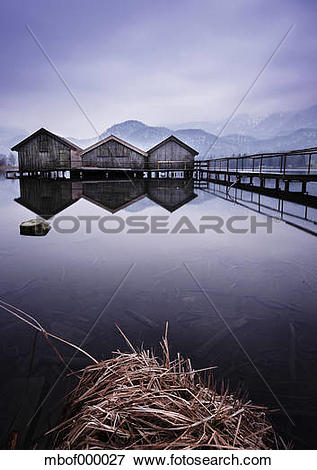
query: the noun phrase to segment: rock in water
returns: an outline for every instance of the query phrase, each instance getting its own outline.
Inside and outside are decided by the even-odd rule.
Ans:
[[[32,236],[43,236],[47,235],[47,234],[51,228],[50,224],[47,222],[43,220],[39,219],[31,219],[31,220],[23,222],[20,225],[20,233],[21,235]]]

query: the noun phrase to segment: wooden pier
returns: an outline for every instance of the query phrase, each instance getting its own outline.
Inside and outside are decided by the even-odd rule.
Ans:
[[[258,154],[246,156],[222,158],[210,160],[205,160],[195,161],[194,178],[199,181],[214,182],[230,186],[238,185],[248,187],[248,189],[254,189],[272,187],[272,182],[274,190],[290,192],[290,183],[299,182],[301,186],[300,192],[304,194],[307,192],[307,184],[310,182],[317,182],[317,148],[296,150],[286,153],[278,153]]]
[[[82,167],[68,170],[42,170],[30,171],[8,170],[6,173],[6,179],[17,179],[25,177],[34,177],[50,179],[69,179],[80,180],[93,178],[100,179],[127,178],[125,179],[144,178],[152,179],[168,178],[180,178],[185,179],[192,178],[194,168],[192,164],[191,169],[184,161],[185,164],[181,166],[168,169],[168,166],[159,166],[143,169],[119,168]]]
[[[313,190],[312,183],[317,183],[317,148],[311,148],[285,153],[258,154],[240,157],[234,157],[195,162],[194,176],[196,189],[200,189],[216,196],[244,206],[254,211],[280,219],[309,233],[316,235],[316,223],[310,212],[317,209],[317,192]],[[288,212],[285,208],[285,202],[292,202],[295,209],[294,213]],[[272,201],[270,205],[267,201]]]

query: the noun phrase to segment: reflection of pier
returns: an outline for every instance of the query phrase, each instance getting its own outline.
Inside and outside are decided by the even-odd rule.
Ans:
[[[287,223],[295,227],[315,235],[317,235],[317,223],[316,219],[317,209],[317,196],[293,192],[278,191],[268,188],[243,188],[240,186],[230,187],[222,183],[208,182],[195,182],[195,189],[199,188],[208,193],[237,204],[267,216],[282,220]]]

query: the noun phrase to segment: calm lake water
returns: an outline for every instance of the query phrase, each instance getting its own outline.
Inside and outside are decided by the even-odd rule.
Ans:
[[[109,358],[114,350],[127,348],[115,325],[119,325],[136,347],[154,348],[159,353],[159,342],[168,320],[171,351],[191,357],[194,367],[201,368],[217,365],[216,378],[228,381],[231,388],[242,387],[256,404],[266,405],[276,410],[280,408],[271,390],[285,409],[271,415],[277,430],[297,448],[316,448],[317,432],[317,319],[316,302],[317,284],[316,239],[311,233],[316,225],[316,209],[307,209],[285,201],[284,207],[285,217],[290,223],[272,221],[272,234],[260,226],[255,233],[232,233],[224,226],[222,234],[209,230],[204,233],[127,233],[127,218],[133,216],[167,216],[170,231],[185,215],[197,230],[202,216],[221,216],[225,222],[232,216],[248,217],[245,221],[236,222],[236,227],[250,227],[250,216],[256,216],[258,222],[266,222],[266,217],[223,197],[215,188],[197,189],[180,181],[165,182],[102,182],[80,183],[30,180],[24,182],[1,179],[0,184],[0,298],[34,315],[48,331],[79,344],[85,339],[83,348],[98,359]],[[59,418],[64,398],[75,382],[63,372],[63,365],[42,336],[1,309],[1,377],[0,394],[1,445],[5,448],[11,431],[19,431],[19,448],[46,447],[53,444],[42,435],[54,426]],[[61,233],[52,228],[46,237],[26,237],[19,234],[19,224],[34,217],[36,213],[47,217],[54,215],[73,217],[60,223],[60,228],[70,228],[74,216],[112,216],[113,211],[126,225],[120,233],[106,233],[98,228],[97,220],[92,223],[91,233],[86,233],[84,221],[74,233]],[[264,382],[227,328],[226,323],[252,359],[269,387]],[[278,201],[270,198],[261,198],[268,214],[278,208]],[[89,361],[78,353],[71,362],[72,369],[84,367]],[[66,362],[72,358],[74,351],[68,347],[58,346]],[[243,203],[259,207],[259,201],[244,193]],[[215,311],[205,294],[213,301],[221,315]],[[188,271],[186,265],[198,281],[198,285]],[[114,227],[120,222],[109,222]],[[46,396],[55,382],[52,392]]]

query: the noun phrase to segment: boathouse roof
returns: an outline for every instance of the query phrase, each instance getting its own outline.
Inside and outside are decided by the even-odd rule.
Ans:
[[[146,152],[149,153],[150,153],[154,151],[163,145],[171,141],[177,143],[184,148],[194,155],[198,155],[199,152],[198,152],[194,149],[173,135],[169,136],[169,137],[157,144]]]
[[[21,141],[13,147],[11,149],[12,151],[16,151],[26,143],[30,140],[39,135],[44,133],[55,139],[59,141],[73,150],[82,151],[82,149],[78,146],[65,138],[51,132],[44,128],[41,128],[26,138]]]
[[[144,151],[119,138],[113,135],[111,135],[99,141],[85,149],[81,152],[81,155],[83,155],[105,143],[110,141],[113,140],[117,142],[143,156],[147,156],[147,152]]]

